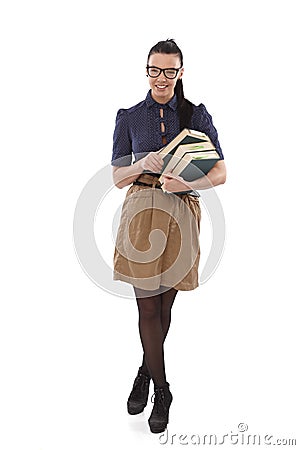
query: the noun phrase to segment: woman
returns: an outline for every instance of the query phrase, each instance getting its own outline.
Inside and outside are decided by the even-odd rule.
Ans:
[[[217,132],[204,105],[196,106],[184,98],[182,80],[184,71],[182,52],[173,40],[168,40],[157,43],[149,52],[146,68],[150,89],[145,100],[129,109],[120,109],[117,114],[112,159],[114,184],[120,189],[131,184],[124,201],[114,256],[114,279],[131,283],[134,289],[139,313],[139,330],[144,356],[127,403],[127,409],[130,414],[137,414],[143,411],[148,401],[149,385],[151,378],[154,384],[154,405],[148,421],[151,431],[155,433],[163,432],[167,426],[172,395],[166,376],[164,360],[164,343],[171,323],[171,309],[178,290],[192,290],[198,286],[200,208],[197,190],[205,189],[224,183],[226,178],[226,170]],[[157,151],[171,141],[184,127],[207,133],[220,156],[219,160],[207,175],[191,182],[186,182],[181,177],[168,174],[163,177],[164,191],[158,179],[164,161]],[[133,154],[135,158],[134,164],[131,164]]]

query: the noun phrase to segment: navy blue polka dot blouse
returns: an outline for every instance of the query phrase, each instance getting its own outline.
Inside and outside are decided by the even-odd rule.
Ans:
[[[115,166],[129,166],[132,162],[132,155],[134,155],[135,161],[144,157],[147,153],[158,150],[171,141],[180,132],[179,123],[179,118],[177,112],[177,99],[175,94],[167,104],[159,104],[151,97],[151,91],[149,91],[145,100],[128,109],[120,109],[117,113],[116,122],[113,139],[113,150],[111,164]],[[223,153],[219,143],[217,131],[213,124],[211,115],[207,111],[204,105],[200,103],[199,107],[194,105],[194,109],[191,122],[191,129],[206,133],[210,138],[221,158],[224,159]]]

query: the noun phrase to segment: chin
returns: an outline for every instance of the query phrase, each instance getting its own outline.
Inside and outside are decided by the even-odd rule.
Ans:
[[[156,88],[155,87],[155,92],[159,95],[164,96],[168,96],[170,93],[171,92],[167,89],[163,90]]]
[[[169,101],[173,96],[172,92],[168,91],[170,90],[163,91],[155,89],[155,91],[154,92],[156,97],[160,99],[166,99],[164,100]]]

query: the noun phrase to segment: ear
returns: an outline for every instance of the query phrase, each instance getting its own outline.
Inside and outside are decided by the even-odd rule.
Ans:
[[[183,75],[184,71],[184,68],[181,68],[179,74],[178,79],[181,79]]]

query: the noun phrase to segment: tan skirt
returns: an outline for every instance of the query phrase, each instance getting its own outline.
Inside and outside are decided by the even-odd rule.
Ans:
[[[200,254],[199,238],[201,214],[199,198],[186,194],[165,193],[160,189],[153,187],[135,185],[131,185],[126,194],[122,209],[120,223],[117,235],[114,256],[114,272],[113,279],[127,282],[140,289],[153,291],[162,287],[173,287],[178,290],[194,290],[198,285],[198,270]],[[158,179],[147,174],[141,176],[138,180],[154,181],[153,186]]]

